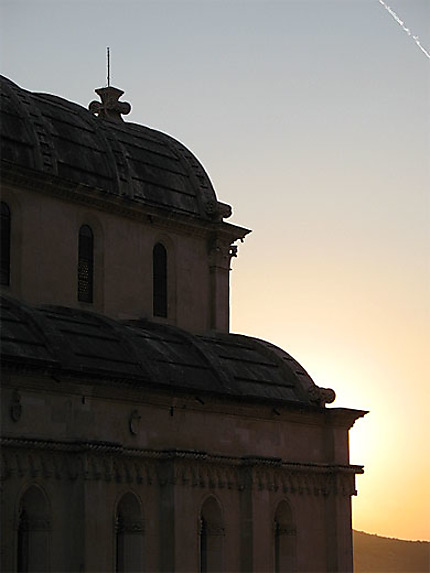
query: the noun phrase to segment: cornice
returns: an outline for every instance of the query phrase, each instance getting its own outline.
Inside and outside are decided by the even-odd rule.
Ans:
[[[326,408],[326,423],[330,426],[337,426],[348,430],[352,428],[356,420],[357,420],[369,413],[368,411],[345,408]]]
[[[323,496],[334,495],[348,496],[355,495],[355,475],[363,472],[362,466],[289,462],[276,458],[246,456],[242,457],[222,456],[201,451],[169,449],[160,450],[127,448],[118,443],[81,441],[67,442],[3,437],[1,441],[3,461],[2,466],[2,480],[21,478],[102,480],[107,482],[128,483],[162,487],[170,486],[213,489],[218,489],[282,491],[291,494]]]
[[[134,200],[124,195],[107,194],[103,189],[95,188],[65,180],[52,175],[23,168],[18,169],[10,162],[3,160],[1,163],[0,174],[2,186],[9,185],[11,189],[16,188],[45,194],[112,214],[118,215],[142,222],[163,230],[174,230],[179,233],[189,234],[191,231],[194,236],[209,238],[213,236],[214,232],[221,235],[231,242],[242,240],[251,230],[220,220],[213,221],[201,219],[172,211],[138,203]]]
[[[105,399],[131,403],[135,406],[152,406],[162,409],[197,411],[205,414],[209,411],[213,414],[220,414],[234,419],[238,416],[277,423],[281,421],[301,425],[321,426],[329,409],[306,404],[272,399],[248,398],[245,403],[241,396],[227,395],[219,395],[208,392],[190,392],[190,388],[176,389],[174,398],[168,389],[150,384],[146,384],[138,388],[128,379],[114,378],[107,379],[105,375],[96,376],[93,372],[90,377],[87,373],[70,373],[54,369],[40,368],[38,374],[32,366],[24,367],[20,364],[12,364],[2,361],[2,388],[13,390],[17,388],[22,392],[27,391],[60,393],[71,397],[85,395],[90,399],[105,400]],[[222,377],[223,371],[215,357],[200,349],[200,345],[196,343],[196,350],[202,354],[216,370]],[[98,380],[102,380],[104,384],[97,384]]]

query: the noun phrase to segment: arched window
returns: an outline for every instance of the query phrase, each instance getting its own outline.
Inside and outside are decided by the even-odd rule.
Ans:
[[[153,249],[153,315],[160,317],[168,317],[168,304],[167,297],[168,299],[167,276],[167,252],[165,247],[161,243],[157,243]]]
[[[17,569],[18,573],[46,571],[49,569],[49,534],[51,527],[49,509],[47,501],[45,496],[39,488],[32,486],[25,493],[22,497],[19,508],[18,524],[17,555]]]
[[[116,545],[115,549],[116,557],[116,572],[132,572],[143,571],[143,536],[144,530],[140,504],[138,500],[134,494],[130,492],[123,495],[118,504],[115,519],[115,535]]]
[[[224,570],[223,558],[224,542],[224,523],[221,509],[215,498],[211,497],[205,501],[202,507],[200,515],[200,573],[219,572]]]
[[[78,300],[83,302],[92,303],[93,301],[94,275],[94,241],[92,229],[87,225],[82,225],[79,231],[78,254]]]
[[[295,558],[296,536],[296,531],[293,520],[292,511],[286,500],[280,502],[275,513],[274,524],[274,537],[275,559],[275,573],[289,573],[295,571]]]
[[[1,285],[10,285],[10,261],[11,239],[11,215],[9,207],[5,202],[1,202],[1,251],[0,255],[1,259],[0,261],[1,265]]]

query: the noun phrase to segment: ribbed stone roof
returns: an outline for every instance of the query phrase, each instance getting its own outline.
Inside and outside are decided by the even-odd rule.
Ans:
[[[56,96],[30,92],[21,88],[6,78],[0,75],[1,111],[1,159],[3,167],[28,170],[43,175],[48,179],[57,178],[93,189],[101,190],[108,195],[125,196],[137,203],[169,210],[170,214],[178,213],[190,217],[208,220],[219,220],[229,215],[228,206],[218,202],[212,185],[203,167],[193,154],[179,142],[166,134],[141,125],[99,117],[81,106]],[[92,110],[98,108],[93,101]]]
[[[205,335],[194,335],[173,326],[142,320],[120,322],[83,310],[54,306],[31,307],[9,297],[1,297],[1,351],[3,368],[16,370],[41,371],[54,375],[92,380],[96,383],[127,384],[143,390],[151,388],[215,395],[232,398],[264,400],[311,406],[321,406],[334,400],[334,391],[318,388],[297,361],[284,351],[264,341],[242,335],[219,333],[209,333]]]

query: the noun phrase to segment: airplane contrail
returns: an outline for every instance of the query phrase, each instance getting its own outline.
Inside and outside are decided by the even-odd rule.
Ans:
[[[394,19],[408,35],[413,39],[416,44],[427,57],[430,60],[430,54],[421,44],[417,35],[413,35],[410,29],[406,27],[404,21],[401,20],[394,10],[393,10],[382,0],[378,0],[381,5],[385,8]]]

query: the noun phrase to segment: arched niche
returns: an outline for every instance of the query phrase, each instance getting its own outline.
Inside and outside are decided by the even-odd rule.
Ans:
[[[115,515],[115,538],[116,572],[127,573],[143,571],[144,557],[144,542],[143,544],[144,526],[141,505],[135,494],[131,492],[127,492],[122,496],[117,504]]]
[[[289,573],[295,571],[296,551],[296,531],[293,514],[290,505],[286,500],[282,500],[277,506],[274,517],[274,551],[275,573]]]
[[[203,573],[218,572],[223,571],[224,565],[224,542],[225,528],[223,514],[220,504],[215,497],[211,496],[205,500],[201,507],[200,516],[200,571]]]
[[[17,571],[21,573],[47,571],[49,570],[49,546],[51,526],[51,518],[49,504],[45,493],[38,487],[34,485],[28,488],[21,497],[18,512],[17,543]]]

